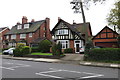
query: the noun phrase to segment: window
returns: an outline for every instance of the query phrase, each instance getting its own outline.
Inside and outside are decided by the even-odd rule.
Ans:
[[[9,43],[9,47],[15,47],[16,45],[16,43]]]
[[[24,29],[25,29],[29,28],[29,24],[24,24]]]
[[[46,33],[44,31],[43,37],[46,37]]]
[[[8,36],[7,34],[6,39],[9,39],[9,35]]]
[[[67,40],[60,40],[56,42],[60,42],[61,46],[62,44],[62,49],[70,48],[69,47],[69,41]]]
[[[63,35],[68,34],[68,30],[66,29],[61,29],[63,30],[58,30],[57,33],[57,35]]]
[[[29,33],[29,37],[32,37],[32,33]]]
[[[11,39],[16,39],[16,35],[11,35]]]
[[[17,29],[22,29],[22,25],[17,25]]]
[[[20,34],[20,38],[26,38],[26,34]]]

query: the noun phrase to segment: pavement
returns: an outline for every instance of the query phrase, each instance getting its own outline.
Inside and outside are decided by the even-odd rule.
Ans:
[[[83,61],[83,59],[84,55],[82,54],[66,54],[66,56],[60,59],[55,59],[41,58],[35,58],[21,57],[15,57],[8,55],[2,55],[2,58],[7,59],[23,60],[30,61],[40,62],[55,63],[64,63],[67,64],[65,63],[72,64],[77,64],[87,66],[91,66],[102,67],[115,68],[119,68],[120,70],[120,64],[106,63],[93,62]]]

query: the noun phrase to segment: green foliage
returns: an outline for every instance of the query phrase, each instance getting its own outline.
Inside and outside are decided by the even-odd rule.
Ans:
[[[117,1],[114,5],[116,6],[114,7],[116,8],[112,9],[111,10],[108,17],[107,18],[108,23],[109,21],[109,25],[113,25],[116,26],[120,31],[120,1]]]
[[[52,47],[52,52],[53,56],[60,56],[62,54],[62,50],[61,45],[59,42],[58,44],[54,44]]]
[[[20,57],[24,55],[32,53],[31,52],[31,48],[28,46],[23,45],[25,44],[19,43],[18,43],[14,51],[13,52],[14,56],[15,56],[19,57],[20,55]]]
[[[120,49],[120,34],[117,39],[118,41],[118,45]]]
[[[45,52],[43,53],[50,52],[50,46],[52,43],[48,40],[44,40],[39,43],[39,47],[38,47],[40,52]]]
[[[64,53],[73,53],[73,49],[72,48],[68,48],[64,50]]]
[[[37,47],[31,47],[31,51],[32,53],[35,52],[39,52],[39,48]]]
[[[10,49],[8,48],[3,48],[2,51]]]
[[[86,42],[85,50],[85,54],[89,53],[89,50],[93,48],[94,46],[92,40],[91,39]]]
[[[90,53],[85,55],[85,60],[96,61],[107,61],[105,60],[110,61],[120,61],[120,48],[102,48],[98,49],[92,49],[88,52]]]
[[[28,46],[24,46],[23,48],[22,46],[22,51],[20,52],[24,55],[32,53],[31,52],[31,48]]]

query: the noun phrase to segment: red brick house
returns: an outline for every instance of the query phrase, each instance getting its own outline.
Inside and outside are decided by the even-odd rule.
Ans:
[[[5,27],[2,27],[1,29],[0,27],[0,49],[4,48],[3,47],[3,43],[4,35],[5,34],[9,31],[9,28]]]
[[[118,47],[118,42],[117,37],[120,35],[115,31],[114,31],[108,27],[106,25],[100,32],[93,37],[93,39],[92,39],[95,46],[108,47]]]
[[[27,17],[23,16],[22,20],[22,24],[18,23],[14,26],[12,28],[8,33],[6,33],[4,37],[5,37],[4,42],[5,43],[4,47],[15,47],[16,45],[16,43],[23,43],[29,46],[36,46],[38,42],[46,38],[47,39],[51,39],[51,36],[49,27],[50,19],[48,18],[44,19],[46,20],[35,21],[33,20],[30,22],[29,23]]]
[[[83,30],[82,31],[83,26],[84,28],[83,23],[75,24],[77,23],[70,24],[67,22],[59,18],[58,21],[58,22],[52,30],[51,32],[54,39],[58,44],[59,41],[62,45],[62,49],[64,52],[64,49],[69,48],[73,48],[74,52],[76,53],[80,53],[80,48],[84,47],[85,43],[84,45],[85,41],[85,36],[84,38],[85,34]],[[90,22],[86,23],[88,32],[88,36],[91,37],[92,35],[90,23],[88,23]]]

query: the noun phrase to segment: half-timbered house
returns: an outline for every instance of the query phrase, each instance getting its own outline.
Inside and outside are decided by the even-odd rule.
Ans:
[[[56,43],[60,42],[62,45],[62,49],[64,52],[64,49],[69,48],[73,48],[74,52],[76,53],[80,53],[80,49],[83,48],[84,48],[85,42],[85,36],[84,38],[85,35],[82,30],[83,26],[83,23],[77,24],[76,23],[70,24],[67,22],[59,18],[58,21],[58,22],[53,29],[52,32],[53,39],[57,42]],[[88,32],[88,36],[91,37],[92,35],[90,23],[86,23]]]

